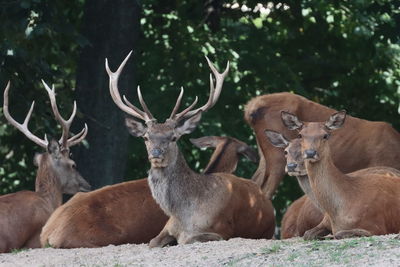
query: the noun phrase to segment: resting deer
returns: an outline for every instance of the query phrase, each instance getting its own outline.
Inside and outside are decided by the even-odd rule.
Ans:
[[[307,121],[323,121],[332,114],[335,110],[309,100],[301,96],[294,94],[284,92],[258,96],[249,101],[245,108],[245,120],[253,129],[255,133],[260,155],[259,167],[252,178],[255,182],[261,186],[268,198],[272,198],[279,184],[284,177],[285,161],[283,151],[274,147],[266,140],[264,132],[267,129],[276,131],[291,139],[295,138],[296,134],[288,129],[282,124],[281,117],[281,111],[284,110],[298,115],[300,120]],[[349,116],[345,126],[332,136],[330,141],[332,144],[332,160],[341,172],[347,173],[364,168],[376,166],[386,166],[400,169],[400,134],[389,124],[382,122],[373,122]]]
[[[55,97],[55,90],[50,88],[43,82],[50,98],[52,109],[56,119],[62,127],[62,136],[58,143],[54,138],[48,141],[46,137],[42,139],[36,136],[28,130],[28,125],[34,106],[34,101],[24,121],[21,125],[11,117],[8,107],[9,105],[8,94],[10,86],[10,81],[5,88],[3,109],[6,119],[29,139],[47,151],[34,157],[34,162],[38,169],[36,177],[35,192],[29,191],[22,191],[0,196],[0,252],[9,252],[13,249],[24,248],[31,248],[40,247],[39,236],[43,226],[53,211],[62,204],[62,194],[74,194],[79,191],[86,191],[90,190],[90,186],[81,176],[75,168],[75,162],[69,158],[69,148],[81,142],[85,137],[87,133],[87,126],[78,134],[69,138],[69,129],[76,113],[76,103],[74,103],[74,108],[71,116],[68,120],[64,120],[61,116],[58,110]]]
[[[266,134],[271,144],[277,147],[284,148],[284,153],[286,157],[286,165],[285,169],[288,174],[297,178],[300,186],[306,194],[292,203],[284,215],[281,226],[281,239],[284,239],[304,235],[305,239],[312,239],[319,238],[331,232],[330,228],[322,227],[317,227],[321,222],[323,218],[323,213],[321,209],[317,207],[318,205],[311,189],[301,150],[301,139],[294,139],[289,141],[283,136],[276,132],[267,130]],[[400,177],[400,171],[389,167],[371,167],[348,174],[350,176],[373,174],[379,174],[392,177]],[[313,200],[312,200],[307,196],[311,196]],[[326,225],[325,221],[322,225]]]
[[[331,148],[332,144],[330,137],[336,135],[334,131],[343,126],[347,114],[343,111],[332,114],[327,122],[301,122],[295,115],[283,112],[283,118],[284,124],[291,129],[298,129],[301,142],[301,152],[303,156],[313,196],[327,215],[323,221],[326,227],[331,229],[334,237],[338,239],[355,236],[365,236],[398,233],[400,229],[400,222],[396,217],[400,210],[400,180],[396,177],[390,177],[381,174],[360,172],[355,175],[347,175],[340,171],[333,163]]]
[[[153,198],[146,178],[108,186],[83,194],[77,194],[66,203],[55,210],[43,228],[41,235],[41,246],[48,244],[56,248],[98,247],[112,244],[116,245],[128,243],[147,243],[162,230],[168,218]],[[240,155],[244,153],[250,157],[257,157],[256,153],[244,143],[236,139],[228,137],[205,137],[190,140],[199,147],[216,147],[207,166],[214,166],[210,168],[206,168],[205,173],[218,172],[234,173]]]
[[[170,116],[164,123],[158,123],[149,110],[144,101],[139,86],[137,91],[140,103],[144,111],[137,108],[124,97],[123,102],[118,89],[118,78],[130,55],[129,53],[116,72],[111,72],[106,59],[106,69],[110,79],[110,93],[114,102],[118,107],[131,116],[144,121],[144,124],[131,118],[125,119],[129,132],[134,136],[144,138],[151,166],[148,181],[153,197],[169,218],[164,228],[159,235],[150,241],[149,247],[162,247],[175,240],[180,244],[226,239],[233,237],[262,238],[272,238],[275,226],[272,203],[262,195],[260,188],[253,182],[225,173],[201,174],[196,173],[189,168],[177,145],[177,141],[182,135],[191,133],[196,127],[200,121],[202,113],[214,106],[218,99],[222,88],[223,81],[228,72],[229,64],[221,75],[207,58],[208,63],[216,79],[216,87],[210,75],[210,95],[206,104],[194,110],[193,108],[197,102],[197,98],[189,107],[178,113],[183,93],[182,89]]]

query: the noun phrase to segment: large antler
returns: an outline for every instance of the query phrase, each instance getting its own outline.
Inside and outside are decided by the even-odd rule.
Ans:
[[[85,137],[87,133],[88,129],[86,123],[83,130],[76,135],[68,139],[70,126],[76,114],[76,102],[74,102],[74,106],[73,111],[71,116],[68,120],[64,120],[59,113],[58,108],[56,102],[55,94],[55,90],[54,85],[51,90],[46,83],[42,80],[46,90],[48,92],[51,103],[52,109],[56,119],[61,125],[63,131],[62,136],[59,143],[61,143],[63,148],[66,149],[81,142]],[[9,122],[23,133],[31,140],[38,145],[44,148],[48,147],[48,141],[45,134],[44,140],[39,138],[30,132],[28,128],[28,124],[32,113],[35,101],[33,101],[30,109],[22,125],[15,121],[11,116],[8,109],[9,101],[8,96],[10,85],[9,81],[4,92],[4,101],[3,108],[4,114],[6,118]]]
[[[111,96],[115,104],[122,110],[128,114],[135,117],[145,121],[146,123],[155,120],[155,119],[149,110],[143,99],[139,85],[137,88],[137,91],[140,103],[144,111],[142,111],[127,100],[125,96],[123,96],[124,103],[121,98],[118,87],[118,80],[121,73],[127,61],[131,57],[132,51],[130,52],[118,68],[116,72],[112,72],[109,67],[107,57],[105,60],[105,67],[107,72],[109,76],[109,87]]]
[[[218,99],[220,95],[222,88],[224,80],[229,70],[229,62],[228,60],[226,68],[223,73],[219,73],[211,61],[210,61],[206,55],[206,59],[211,70],[215,78],[216,84],[214,88],[214,82],[211,73],[210,76],[210,95],[208,100],[206,104],[201,107],[194,110],[191,110],[197,102],[197,96],[193,103],[187,108],[180,113],[176,114],[179,108],[183,94],[183,88],[181,88],[181,91],[174,108],[171,114],[169,119],[173,120],[178,121],[185,118],[188,118],[201,111],[202,112],[206,111],[214,106]]]
[[[25,119],[23,123],[21,124],[14,120],[10,114],[9,111],[8,107],[9,103],[8,95],[10,86],[10,82],[9,80],[5,89],[4,94],[3,111],[6,118],[10,124],[14,126],[19,130],[27,137],[32,141],[38,145],[46,149],[48,145],[48,141],[45,134],[44,140],[34,135],[28,128],[28,124],[34,107],[35,101],[33,101]]]
[[[42,82],[48,94],[50,99],[51,105],[56,121],[58,121],[61,126],[62,130],[62,136],[59,141],[63,148],[67,149],[72,146],[79,143],[86,137],[88,129],[86,123],[84,128],[77,134],[69,138],[70,127],[75,117],[77,109],[76,101],[74,101],[73,111],[69,119],[65,120],[61,115],[58,109],[56,101],[55,88],[53,84],[51,89],[42,79]]]

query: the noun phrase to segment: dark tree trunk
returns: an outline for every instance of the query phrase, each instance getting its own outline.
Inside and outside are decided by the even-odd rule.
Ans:
[[[222,6],[222,1],[220,0],[205,0],[204,3],[205,22],[206,22],[212,31],[213,32],[217,32],[220,28],[220,21]]]
[[[82,34],[87,38],[90,44],[83,49],[80,58],[77,73],[76,95],[79,110],[82,114],[80,120],[88,124],[89,131],[86,139],[89,144],[89,149],[79,145],[74,156],[76,160],[78,169],[95,189],[105,185],[121,182],[124,174],[127,156],[128,133],[125,127],[124,118],[124,113],[116,107],[109,94],[108,77],[104,67],[105,57],[109,59],[110,68],[115,71],[129,51],[136,48],[139,34],[139,16],[140,10],[137,1],[131,0],[114,1],[110,0],[88,0],[85,5]],[[127,89],[133,90],[135,83],[133,61],[134,55],[126,66],[119,82],[121,95],[125,94]]]

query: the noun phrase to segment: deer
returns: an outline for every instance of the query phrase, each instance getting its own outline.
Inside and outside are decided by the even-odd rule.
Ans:
[[[286,112],[282,112],[282,120],[289,129],[298,131],[301,147],[301,152],[307,172],[310,187],[312,192],[311,199],[315,198],[319,206],[326,214],[321,224],[317,227],[331,230],[334,238],[339,239],[352,237],[378,235],[398,233],[400,229],[400,222],[396,217],[400,210],[400,194],[400,179],[375,172],[368,172],[364,169],[353,175],[347,175],[336,167],[333,159],[331,147],[335,145],[331,140],[340,128],[344,125],[346,118],[346,111],[340,111],[331,115],[326,122],[304,122],[298,119],[296,115]]]
[[[130,181],[104,187],[84,194],[78,193],[66,203],[56,209],[50,217],[43,228],[41,235],[41,247],[48,245],[55,248],[62,248],[97,247],[106,246],[111,244],[116,245],[131,243],[135,244],[148,243],[162,230],[168,219],[166,215],[152,197],[147,178]],[[234,173],[241,154],[256,161],[258,154],[254,150],[242,141],[230,137],[204,136],[204,137],[189,140],[198,147],[202,148],[209,147],[216,147],[207,166],[213,166],[204,168],[203,173],[223,172]]]
[[[281,239],[285,239],[300,236],[307,240],[315,239],[319,239],[331,232],[330,228],[322,227],[316,227],[323,221],[324,213],[321,207],[318,207],[318,203],[313,195],[301,151],[301,139],[297,138],[290,141],[286,139],[283,135],[274,131],[266,130],[265,133],[271,144],[277,147],[283,148],[286,159],[285,171],[291,176],[296,177],[305,194],[290,205],[283,217],[281,227]],[[366,174],[379,174],[391,177],[400,177],[400,171],[393,168],[381,166],[371,167],[353,172],[347,175],[354,176]],[[329,222],[324,223],[324,225]]]
[[[225,173],[199,174],[190,169],[178,147],[177,142],[181,136],[193,132],[201,120],[202,113],[208,110],[215,105],[221,93],[223,82],[229,70],[229,61],[224,72],[220,73],[206,56],[207,62],[215,78],[215,85],[211,74],[210,77],[210,95],[208,101],[201,107],[193,109],[197,102],[197,96],[194,102],[182,111],[178,113],[183,94],[182,88],[169,118],[163,123],[158,123],[156,119],[151,113],[143,99],[140,87],[137,88],[138,98],[143,110],[136,107],[124,96],[122,101],[118,87],[118,79],[131,54],[130,52],[115,72],[110,71],[107,58],[105,64],[109,79],[110,94],[115,104],[123,111],[129,115],[125,121],[130,134],[144,139],[150,165],[148,181],[152,196],[169,218],[166,224],[159,234],[149,242],[149,247],[163,247],[171,242],[175,241],[179,244],[187,244],[197,242],[215,241],[234,237],[257,238],[271,238],[274,232],[275,221],[273,211],[272,203],[262,194],[261,190],[254,182]]]
[[[58,141],[52,138],[49,142],[46,136],[42,139],[33,134],[28,128],[28,124],[33,111],[35,102],[33,101],[25,119],[22,124],[13,119],[9,112],[9,96],[10,83],[9,81],[4,91],[4,98],[3,109],[4,115],[8,122],[24,134],[27,138],[46,150],[46,152],[34,155],[34,163],[38,168],[35,183],[35,191],[21,191],[0,196],[0,253],[11,252],[13,249],[26,248],[35,248],[40,247],[39,235],[43,226],[53,211],[62,204],[62,194],[74,194],[80,191],[90,191],[90,186],[76,169],[75,163],[70,157],[70,147],[79,144],[86,136],[88,129],[86,124],[82,131],[70,138],[70,126],[75,116],[77,107],[75,101],[72,114],[68,120],[63,119],[59,112],[56,101],[54,85],[51,90],[46,83],[42,80],[51,102],[51,106],[56,120],[61,126],[62,130],[62,136]]]
[[[282,150],[273,146],[265,137],[264,131],[267,129],[276,131],[291,139],[296,138],[296,133],[288,129],[282,124],[281,117],[281,111],[286,111],[298,115],[300,120],[307,121],[323,121],[332,114],[335,110],[322,105],[295,94],[286,92],[263,95],[253,98],[245,106],[244,118],[249,125],[254,130],[259,151],[260,159],[258,167],[252,178],[264,191],[268,198],[272,198],[275,192],[283,178],[285,173],[285,158]],[[400,134],[389,124],[385,122],[373,122],[349,116],[347,122],[343,129],[341,129],[331,138],[333,160],[336,166],[344,173],[349,173],[364,168],[376,166],[388,166],[396,169],[400,169]]]

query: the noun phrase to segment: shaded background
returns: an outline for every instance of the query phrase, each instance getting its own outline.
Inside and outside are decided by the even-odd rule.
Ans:
[[[363,0],[341,1],[304,0],[259,2],[253,1],[183,0],[179,1],[90,0],[84,1],[0,0],[0,85],[5,87],[7,81],[11,80],[10,111],[14,118],[22,122],[32,100],[37,102],[29,128],[40,137],[45,133],[58,136],[61,132],[54,121],[47,96],[40,82],[42,78],[49,83],[54,83],[58,92],[58,102],[63,115],[68,116],[75,98],[78,103],[78,115],[73,127],[76,133],[87,121],[89,128],[87,142],[73,150],[73,156],[82,175],[96,188],[109,184],[146,177],[149,166],[143,140],[129,137],[123,122],[124,115],[112,102],[108,92],[108,77],[104,68],[104,57],[109,58],[111,70],[115,70],[130,50],[135,50],[121,77],[119,85],[122,94],[126,94],[131,101],[138,104],[135,87],[138,83],[152,112],[161,122],[169,116],[181,86],[185,88],[184,103],[191,103],[197,94],[202,105],[207,99],[209,88],[209,70],[203,55],[208,55],[222,70],[227,60],[231,60],[231,68],[218,104],[204,115],[200,126],[190,137],[209,135],[226,135],[235,137],[256,147],[252,131],[243,121],[243,108],[247,101],[258,95],[275,92],[290,91],[336,109],[346,109],[351,115],[366,119],[388,121],[399,131],[400,63],[400,10],[398,1],[369,1]],[[7,123],[4,117],[0,114],[0,194],[34,188],[35,168],[32,163],[34,153],[41,150]],[[285,178],[273,201],[279,220],[287,205],[300,196],[301,192],[294,178]],[[201,172],[212,151],[200,151],[190,144],[186,135],[179,143],[191,167]],[[250,178],[257,166],[243,159],[238,167],[237,175]]]

